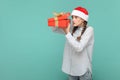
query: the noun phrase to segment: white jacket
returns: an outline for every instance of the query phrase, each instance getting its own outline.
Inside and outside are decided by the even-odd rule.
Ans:
[[[76,76],[80,76],[82,75],[89,69],[91,72],[92,74],[92,68],[91,64],[92,60],[92,55],[94,43],[94,31],[92,27],[87,27],[85,31],[81,37],[81,40],[79,41],[76,40],[77,37],[80,36],[82,29],[83,28],[78,28],[74,33],[72,37],[71,33],[67,33],[69,34],[65,35],[66,39],[66,42],[64,50],[63,60],[62,71],[70,75]],[[65,33],[61,30],[63,29],[60,29],[56,27],[57,28],[53,28],[53,29],[54,32]]]

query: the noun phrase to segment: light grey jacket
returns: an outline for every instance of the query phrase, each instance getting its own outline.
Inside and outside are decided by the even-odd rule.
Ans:
[[[71,33],[69,33],[65,35],[66,39],[66,41],[65,45],[63,58],[62,71],[70,75],[76,76],[80,76],[84,74],[87,70],[90,70],[92,74],[92,68],[91,64],[92,60],[92,56],[94,44],[94,32],[93,28],[89,26],[88,28],[87,26],[87,28],[82,36],[81,35],[81,40],[79,41],[76,40],[77,37],[80,36],[82,29],[83,28],[78,28],[73,35],[72,37]],[[65,33],[62,30],[62,29],[56,27],[52,29],[54,30],[52,31],[60,33]]]

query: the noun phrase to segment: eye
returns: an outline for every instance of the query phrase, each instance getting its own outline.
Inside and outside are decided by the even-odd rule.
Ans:
[[[79,16],[71,16],[72,20],[74,18],[75,19],[79,18],[77,17]]]
[[[79,16],[75,16],[75,19],[79,18],[77,17]]]

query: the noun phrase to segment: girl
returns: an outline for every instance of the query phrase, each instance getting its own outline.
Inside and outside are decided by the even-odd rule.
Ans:
[[[56,32],[61,32],[65,34],[66,42],[64,50],[63,63],[62,67],[62,71],[69,75],[69,80],[92,80],[92,68],[91,63],[92,59],[92,55],[94,43],[94,32],[92,27],[88,26],[87,27],[88,17],[89,17],[88,12],[85,8],[81,7],[78,7],[74,9],[71,14],[72,18],[72,23],[73,23],[71,27],[70,25],[66,28],[56,28],[58,27],[53,28],[53,31]]]

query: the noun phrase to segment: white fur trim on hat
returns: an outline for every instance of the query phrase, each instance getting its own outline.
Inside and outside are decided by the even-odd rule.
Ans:
[[[88,21],[89,16],[85,14],[84,13],[77,10],[73,10],[71,15],[74,15],[80,17],[86,21]]]

